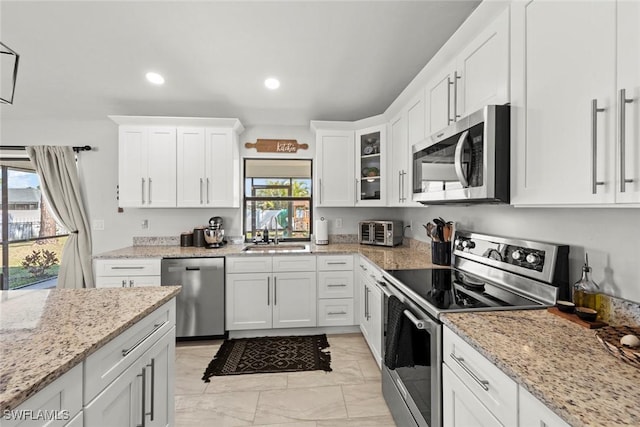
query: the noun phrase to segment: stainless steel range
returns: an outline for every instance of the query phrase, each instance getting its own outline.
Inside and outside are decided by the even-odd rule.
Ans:
[[[568,276],[568,246],[507,238],[457,230],[454,237],[451,268],[407,270],[391,270],[384,273],[385,283],[381,285],[385,295],[385,343],[382,382],[383,394],[398,426],[421,426],[440,427],[442,423],[442,324],[438,317],[447,312],[537,309],[554,305],[557,299],[567,299],[570,291]]]

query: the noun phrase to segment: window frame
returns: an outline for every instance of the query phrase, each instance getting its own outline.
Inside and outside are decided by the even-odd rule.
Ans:
[[[246,228],[246,224],[248,209],[248,202],[262,202],[266,201],[283,202],[308,201],[309,205],[309,236],[305,238],[300,238],[288,237],[282,240],[289,242],[310,242],[313,234],[313,205],[314,188],[313,173],[313,159],[302,159],[272,158],[243,158],[242,187],[242,218],[241,225],[245,243],[253,242],[253,238],[249,239]],[[298,160],[296,161],[304,160],[310,162],[310,177],[305,179],[309,179],[310,183],[310,197],[293,197],[295,196],[279,197],[247,196],[247,179],[287,179],[290,181],[289,185],[271,186],[262,186],[258,188],[269,189],[286,188],[293,189],[293,182],[296,178],[282,176],[277,178],[269,177],[246,177],[246,165],[247,161],[268,161],[271,160]],[[256,187],[251,187],[253,195]]]

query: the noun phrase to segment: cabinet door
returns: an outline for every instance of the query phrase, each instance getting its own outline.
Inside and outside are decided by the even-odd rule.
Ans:
[[[452,63],[440,74],[427,85],[426,94],[427,109],[426,113],[427,119],[427,123],[426,127],[428,136],[444,128],[454,121],[453,103],[452,100],[453,86],[455,82],[455,78],[454,73],[455,63]]]
[[[205,156],[207,163],[206,179],[204,183],[205,191],[205,205],[213,207],[240,207],[240,163],[237,137],[233,130],[228,128],[206,128],[206,151]]]
[[[99,427],[121,426],[126,427],[134,427],[143,424],[143,417],[142,390],[144,386],[142,373],[145,364],[145,360],[139,359],[130,366],[85,407],[84,412],[85,425]]]
[[[640,2],[634,1],[618,1],[617,6],[617,59],[618,63],[617,70],[618,96],[621,96],[620,90],[624,90],[624,95],[627,100],[619,114],[618,138],[620,143],[624,142],[624,151],[619,144],[617,155],[618,171],[618,182],[616,186],[616,201],[622,203],[640,203],[640,54],[640,25]],[[626,182],[623,189],[622,182],[626,180],[631,180],[631,182]]]
[[[273,328],[301,327],[311,327],[316,326],[316,309],[317,305],[316,284],[316,272],[288,272],[274,274],[273,279]]]
[[[175,358],[175,328],[172,328],[170,332],[166,334],[156,343],[149,350],[143,357],[146,362],[145,368],[146,370],[145,380],[147,389],[145,395],[145,411],[147,416],[145,425],[151,427],[166,427],[173,426],[175,417],[174,410],[174,386],[175,368],[174,364]]]
[[[497,104],[501,105],[509,102],[509,9],[507,8],[503,13],[466,47],[462,51],[457,58],[457,84],[454,88],[455,96],[457,95],[456,114],[461,117],[474,112],[489,104]]]
[[[318,131],[316,141],[317,175],[317,186],[318,192],[316,200],[317,206],[324,207],[353,207],[355,203],[354,133],[350,131]]]
[[[443,427],[502,427],[502,425],[491,413],[473,394],[455,374],[451,371],[447,365],[443,365],[442,369],[443,407]]]
[[[141,207],[146,201],[145,197],[147,173],[146,166],[146,150],[148,138],[148,134],[147,129],[143,127],[127,126],[120,126],[119,131],[118,156],[119,160],[118,179],[119,183],[118,204],[121,207]]]
[[[569,427],[569,425],[530,393],[522,387],[519,387],[519,418],[518,427]]]
[[[373,285],[369,286],[370,290],[368,298],[369,312],[369,322],[368,326],[369,338],[368,342],[378,366],[381,368],[382,348],[383,326],[383,306],[382,291],[377,286],[372,284]]]
[[[386,186],[387,180],[386,160],[387,156],[386,147],[386,126],[382,125],[365,129],[356,132],[356,162],[355,166],[356,170],[356,206],[385,206],[387,198],[387,190]]]
[[[160,128],[150,128],[147,151],[147,168],[148,172],[147,189],[147,207],[176,207],[176,128],[158,127]]]
[[[228,330],[267,329],[272,328],[272,306],[273,302],[272,287],[272,277],[270,274],[258,273],[246,273],[242,274],[227,274],[225,286],[226,316],[226,326]]]
[[[204,128],[177,128],[177,207],[201,207],[205,202],[205,158],[203,157],[205,152],[205,137]]]
[[[402,206],[406,196],[405,188],[403,186],[403,179],[407,169],[407,158],[406,115],[403,113],[391,120],[390,125],[389,174],[388,206]]]
[[[97,276],[95,282],[96,288],[112,288],[125,287],[129,287],[129,276]]]
[[[512,204],[595,204],[612,202],[614,198],[614,175],[613,148],[615,108],[615,2],[561,2],[534,1],[513,3],[512,62],[512,137],[515,160],[515,183],[512,187]],[[593,100],[602,111],[594,111]],[[596,135],[592,135],[593,124],[597,125]],[[567,22],[571,22],[571,31],[567,31]],[[594,182],[605,183],[594,187]]]

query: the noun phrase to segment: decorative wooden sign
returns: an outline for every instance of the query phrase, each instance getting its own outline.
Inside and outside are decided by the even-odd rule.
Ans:
[[[257,139],[257,142],[253,143],[248,142],[244,144],[246,148],[256,148],[257,152],[286,153],[296,153],[298,149],[308,149],[309,147],[307,143],[299,144],[295,139]]]

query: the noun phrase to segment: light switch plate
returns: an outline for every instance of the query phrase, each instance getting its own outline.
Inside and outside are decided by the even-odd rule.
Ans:
[[[148,229],[149,227],[149,223],[148,219],[143,219],[141,222],[141,228],[144,229]]]
[[[101,231],[104,230],[104,225],[105,227],[104,220],[100,219],[95,219],[97,220],[93,220],[93,224],[92,229],[97,231]]]
[[[342,218],[336,218],[335,220],[335,224],[336,228],[341,228],[343,227],[343,223]]]

